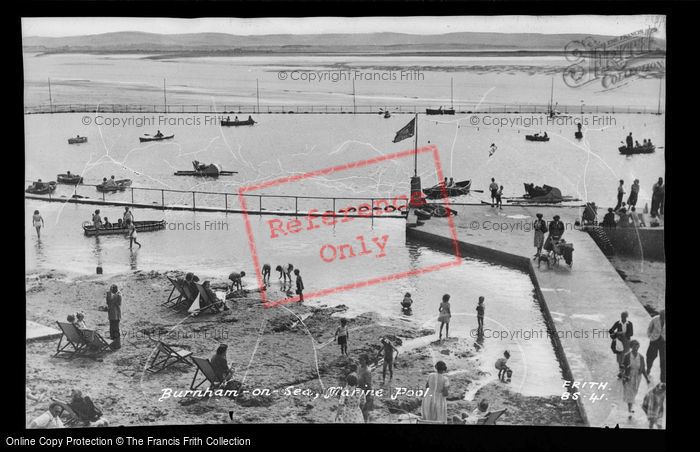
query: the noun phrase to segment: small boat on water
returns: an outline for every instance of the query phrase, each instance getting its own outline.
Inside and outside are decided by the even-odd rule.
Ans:
[[[466,180],[464,181],[456,182],[455,184],[449,187],[445,187],[441,184],[436,185],[427,189],[423,189],[424,194],[430,199],[437,199],[445,197],[445,194],[448,197],[453,197],[467,194],[470,190],[471,180]]]
[[[143,136],[139,137],[140,142],[147,142],[160,141],[170,139],[174,138],[174,134],[168,135],[169,136],[163,135],[154,135],[144,134]]]
[[[523,197],[517,198],[511,198],[506,201],[510,203],[531,204],[553,204],[560,203],[564,201],[573,201],[577,200],[569,196],[563,196],[558,188],[546,185],[539,187],[531,183],[529,184],[525,183],[524,185],[526,193]]]
[[[127,188],[131,185],[132,181],[131,179],[123,179],[121,180],[116,180],[114,184],[111,184],[110,181],[104,182],[96,186],[97,191],[102,192],[113,192],[125,190]]]
[[[86,236],[109,235],[118,235],[116,234],[126,235],[129,231],[127,227],[114,224],[109,227],[104,227],[97,230],[91,221],[85,221],[82,226]],[[134,223],[137,232],[146,232],[164,229],[166,224],[165,220],[158,220],[154,221],[135,221]]]
[[[550,140],[549,136],[545,135],[533,134],[535,135],[526,135],[525,138],[528,141],[544,142],[548,142]]]
[[[250,117],[246,120],[241,121],[236,119],[232,120],[229,118],[220,121],[221,126],[251,126],[255,124],[257,122],[252,119],[252,117]]]
[[[43,182],[39,180],[28,186],[25,192],[32,194],[48,194],[52,192],[56,189],[57,183],[54,181],[47,182]]]
[[[655,145],[651,145],[647,144],[647,145],[636,146],[631,148],[626,146],[622,146],[618,148],[619,152],[624,155],[647,154],[655,152]]]
[[[390,112],[388,111],[387,110],[384,114],[384,118],[390,118],[391,116]]]
[[[576,132],[575,133],[575,138],[578,139],[582,139],[583,137],[583,136],[582,132],[578,131]]]
[[[71,138],[68,139],[68,144],[75,144],[86,143],[88,139],[84,136],[82,137],[78,135],[77,137]]]
[[[57,174],[57,182],[62,184],[66,184],[75,185],[83,183],[83,179],[80,175],[76,174],[65,173],[67,174]]]
[[[455,115],[455,111],[453,108],[449,109],[442,109],[442,107],[441,107],[437,109],[426,109],[426,115]]]
[[[555,188],[547,185],[546,184],[541,187],[533,185],[535,183],[524,183],[524,186],[526,193],[525,197],[539,197],[544,196],[551,192],[551,190]]]
[[[216,164],[203,164],[196,160],[192,162],[195,171],[178,171],[173,174],[179,176],[185,176],[208,177],[216,178],[220,176],[227,175],[232,175],[238,173],[234,171],[222,171],[220,165]]]

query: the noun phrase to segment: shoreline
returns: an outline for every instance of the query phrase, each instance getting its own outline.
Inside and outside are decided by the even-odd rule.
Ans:
[[[372,370],[373,389],[383,389],[385,397],[376,397],[371,423],[398,423],[401,415],[420,413],[421,398],[413,395],[423,388],[437,358],[447,362],[451,388],[448,403],[448,419],[472,411],[481,398],[488,398],[492,410],[508,408],[498,424],[549,425],[583,425],[575,405],[556,396],[544,397],[521,396],[504,383],[493,381],[480,369],[478,353],[466,339],[451,338],[443,342],[433,341],[426,346],[402,350],[404,340],[433,336],[436,332],[366,312],[348,320],[351,338],[348,344],[349,358],[341,357],[332,336],[346,307],[312,307],[296,303],[275,308],[263,309],[258,293],[250,292],[229,302],[231,310],[224,313],[187,318],[160,306],[172,287],[164,276],[181,272],[136,271],[107,276],[77,276],[69,284],[67,272],[35,272],[27,276],[27,319],[51,326],[70,313],[83,309],[89,328],[96,328],[104,337],[108,328],[106,313],[97,310],[104,302],[104,293],[112,283],[117,284],[124,295],[121,350],[108,353],[96,360],[81,358],[67,360],[53,357],[56,340],[27,343],[27,380],[33,393],[61,399],[68,398],[71,389],[80,389],[101,407],[111,426],[127,425],[227,423],[232,422],[275,423],[282,422],[333,423],[337,402],[337,397],[312,396],[341,385],[361,353],[377,356],[380,337],[389,337],[401,352],[396,362],[393,381],[381,386],[381,368]],[[179,364],[153,375],[144,371],[144,365],[154,348],[147,336],[157,336],[173,347],[191,350],[194,355],[209,358],[220,341],[229,344],[228,360],[235,368],[234,378],[249,390],[269,388],[270,393],[257,396],[243,394],[231,399],[224,397],[168,399],[157,402],[164,389],[187,390],[196,369]],[[47,402],[27,401],[27,422],[46,410]],[[225,287],[225,280],[212,278],[212,288],[216,291]],[[83,378],[87,371],[92,377],[87,381]],[[474,396],[472,400],[464,400],[467,394]]]

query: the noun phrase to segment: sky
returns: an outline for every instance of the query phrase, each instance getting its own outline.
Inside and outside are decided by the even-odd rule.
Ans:
[[[665,36],[665,17],[660,15],[636,15],[632,16],[458,16],[436,17],[372,17],[350,18],[328,17],[292,18],[257,18],[251,19],[229,18],[210,18],[188,19],[156,18],[22,18],[23,36],[61,37],[87,35],[121,31],[136,31],[165,34],[217,32],[239,35],[294,34],[363,33],[390,32],[427,35],[460,32],[541,33],[548,34],[579,33],[583,34],[619,36],[653,26],[659,29],[657,36]]]

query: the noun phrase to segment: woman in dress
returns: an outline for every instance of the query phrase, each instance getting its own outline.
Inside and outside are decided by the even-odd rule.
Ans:
[[[623,394],[623,399],[628,405],[629,419],[634,411],[632,408],[638,392],[641,379],[640,376],[644,376],[645,380],[649,385],[649,380],[644,359],[642,355],[638,352],[640,345],[636,339],[629,342],[630,350],[625,356],[623,361],[624,365]]]
[[[447,371],[446,364],[442,361],[438,361],[435,366],[436,372],[430,374],[426,386],[427,392],[422,402],[421,412],[423,420],[446,422],[447,418],[447,409],[446,398],[448,394],[449,382],[448,378],[444,375]]]
[[[442,338],[443,326],[446,330],[445,338],[448,338],[449,334],[449,324],[451,316],[449,300],[451,295],[445,294],[439,307],[439,312],[438,321],[440,322],[439,339],[440,341]]]
[[[32,221],[33,225],[36,229],[39,240],[40,238],[40,228],[44,226],[44,222],[43,218],[38,210],[35,210],[33,215],[33,219]]]
[[[133,244],[136,243],[139,247],[140,249],[141,245],[137,240],[137,232],[134,223],[127,219],[126,223],[129,233],[128,231],[128,236],[130,240],[130,244],[129,248],[132,249]]]
[[[347,378],[347,383],[345,387],[341,392],[337,411],[335,421],[339,423],[364,423],[365,421],[361,408],[365,403],[365,396],[364,391],[357,387],[358,381],[357,376],[352,372]]]

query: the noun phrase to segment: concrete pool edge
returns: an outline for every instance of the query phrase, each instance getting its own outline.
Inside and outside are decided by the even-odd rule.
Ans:
[[[546,325],[549,331],[556,333],[556,328],[533,267],[530,258],[478,245],[471,244],[461,241],[457,241],[462,257],[470,257],[483,259],[491,263],[519,270],[527,273],[534,287],[535,296],[539,305]],[[406,232],[406,237],[447,253],[454,254],[454,243],[453,239],[417,229],[415,224],[407,223]],[[569,381],[575,381],[560,339],[558,334],[550,334],[553,345],[554,351],[565,379]],[[575,400],[580,415],[586,427],[590,425],[581,396]]]

